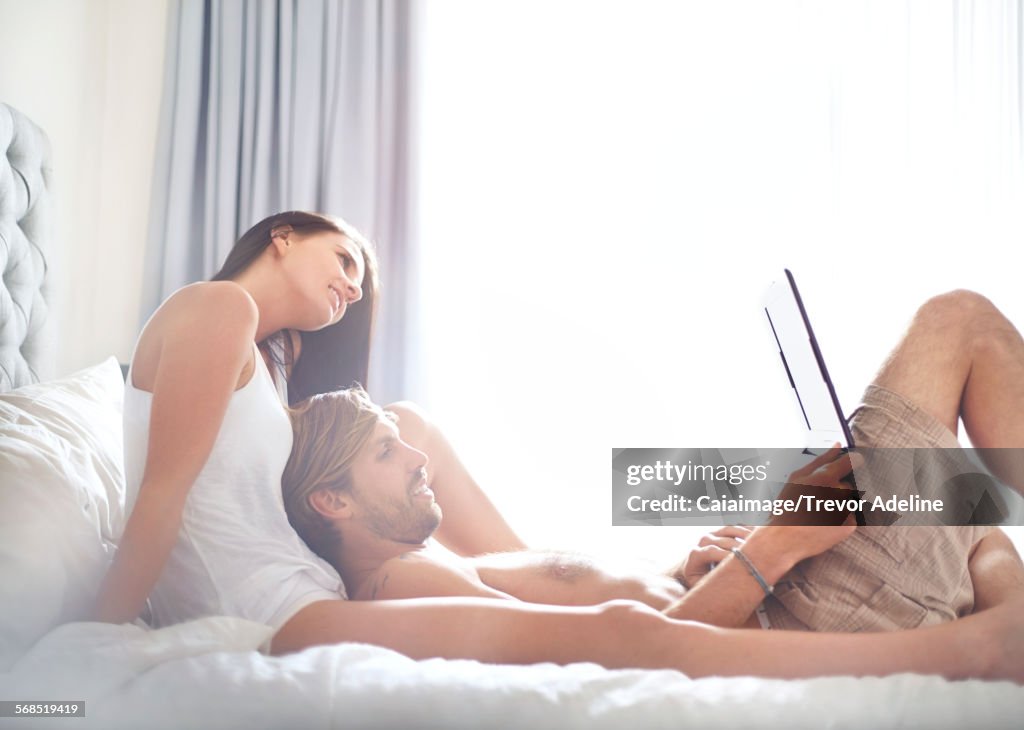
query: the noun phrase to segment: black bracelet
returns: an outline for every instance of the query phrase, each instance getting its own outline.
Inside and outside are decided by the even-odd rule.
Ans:
[[[769,585],[764,578],[745,554],[737,547],[733,547],[731,551],[746,567],[748,571],[755,579],[759,584],[767,597],[773,595],[773,586]]]

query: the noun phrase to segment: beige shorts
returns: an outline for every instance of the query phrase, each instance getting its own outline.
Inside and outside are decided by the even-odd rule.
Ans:
[[[943,623],[971,612],[975,599],[967,563],[972,548],[992,527],[872,526],[870,516],[868,526],[860,527],[851,537],[824,553],[801,562],[776,585],[774,595],[765,600],[762,611],[773,629],[833,632],[886,631]],[[905,485],[929,483],[945,472],[964,473],[972,468],[954,434],[930,414],[895,392],[871,384],[849,423],[856,443],[860,448],[880,449],[884,463],[869,470],[873,477],[865,481],[857,471],[858,487],[872,497],[872,480],[892,493]],[[936,449],[924,466],[919,451],[916,464],[914,449]],[[935,477],[922,479],[922,470],[932,470]]]

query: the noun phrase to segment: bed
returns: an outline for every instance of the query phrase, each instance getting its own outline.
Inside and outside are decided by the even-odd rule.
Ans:
[[[84,718],[3,717],[0,727],[176,728],[413,727],[749,727],[1019,727],[1024,707],[1024,688],[1008,682],[959,681],[907,674],[883,678],[826,678],[796,681],[737,678],[691,679],[676,671],[606,670],[594,664],[507,666],[435,659],[418,662],[382,648],[357,643],[319,647],[282,658],[265,655],[270,628],[230,617],[210,617],[153,631],[141,622],[117,626],[83,621],[125,524],[121,437],[122,371],[114,358],[54,381],[46,367],[53,361],[52,322],[47,314],[54,251],[48,146],[44,132],[11,107],[0,105],[0,270],[0,701],[84,703]]]

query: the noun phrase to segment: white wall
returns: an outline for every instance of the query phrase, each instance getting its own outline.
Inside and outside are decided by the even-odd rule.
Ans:
[[[56,374],[64,374],[113,354],[126,363],[137,334],[142,262],[146,237],[163,68],[167,11],[167,0],[0,0],[0,99],[31,117],[48,133],[52,141],[58,222],[58,249],[53,258],[57,281],[58,358]]]

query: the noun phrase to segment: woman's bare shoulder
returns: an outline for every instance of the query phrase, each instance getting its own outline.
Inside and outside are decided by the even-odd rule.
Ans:
[[[174,336],[182,330],[186,330],[194,336],[203,332],[216,333],[228,329],[236,332],[240,329],[255,329],[259,314],[256,304],[249,293],[238,284],[228,281],[214,281],[191,284],[176,291],[157,310],[146,327],[143,335],[155,339],[163,340],[166,336]]]
[[[246,290],[233,282],[198,282],[176,290],[154,313],[140,335],[133,361],[133,383],[136,387],[151,391],[154,387],[158,364],[167,354],[179,351],[188,353],[187,361],[194,363],[209,358],[221,358],[229,351],[247,355],[255,335],[259,314],[256,304]]]
[[[178,313],[193,313],[198,309],[207,316],[211,313],[206,308],[213,306],[224,307],[226,315],[244,315],[250,312],[256,314],[256,305],[250,294],[240,285],[231,281],[204,281],[188,285],[177,290],[163,303],[158,311],[164,311]]]

